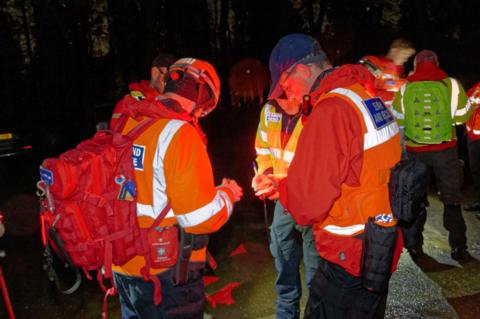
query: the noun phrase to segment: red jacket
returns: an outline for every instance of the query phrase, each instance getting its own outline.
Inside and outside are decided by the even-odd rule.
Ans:
[[[315,244],[320,256],[342,267],[353,276],[360,276],[360,264],[362,252],[362,240],[357,236],[363,233],[365,225],[370,217],[389,215],[389,223],[379,223],[385,227],[394,226],[396,222],[391,214],[388,190],[388,184],[391,168],[399,161],[401,152],[399,130],[393,116],[371,90],[373,77],[362,65],[345,65],[327,76],[313,94],[315,106],[299,140],[296,153],[289,170],[289,177],[280,183],[280,200],[300,225],[314,225]],[[395,269],[402,245],[399,239],[392,268]]]

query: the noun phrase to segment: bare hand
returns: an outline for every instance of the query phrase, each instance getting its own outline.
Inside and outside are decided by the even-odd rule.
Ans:
[[[252,187],[255,192],[256,192],[262,189],[270,187],[272,184],[272,182],[270,178],[266,175],[260,174],[258,174],[254,176],[252,180]]]
[[[221,186],[224,187],[228,188],[233,194],[234,200],[234,202],[238,202],[242,197],[243,195],[243,191],[241,187],[239,186],[235,180],[226,178],[224,178],[223,177]]]

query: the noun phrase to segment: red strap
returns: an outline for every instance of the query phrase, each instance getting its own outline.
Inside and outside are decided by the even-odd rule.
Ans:
[[[130,131],[128,133],[126,136],[132,140],[134,140],[139,136],[149,127],[155,122],[158,120],[153,118],[147,118],[149,119],[143,121],[135,127]]]
[[[167,214],[170,211],[171,207],[169,203],[167,203],[167,204],[165,207],[157,217],[154,221],[150,228],[154,228],[157,227]]]
[[[157,276],[153,275],[152,275],[148,278],[153,282],[154,286],[154,303],[155,305],[159,305],[161,303],[162,299],[161,287],[159,278]]]
[[[45,247],[47,243],[47,239],[45,222],[45,213],[41,213],[40,215],[41,233],[41,237],[43,246]]]
[[[111,296],[115,296],[117,292],[115,288],[113,286],[107,290],[104,296],[103,303],[102,319],[106,319],[108,316],[108,297]]]
[[[210,252],[207,249],[207,259],[208,263],[212,269],[213,270],[215,270],[217,268],[217,264]]]
[[[150,271],[151,268],[149,256],[148,257],[149,249],[146,249],[145,249],[146,254],[144,257],[145,261],[145,265],[140,271],[144,280],[147,281],[152,281],[154,285],[154,301],[155,305],[160,305],[162,298],[160,281],[157,276],[151,274]],[[149,229],[157,227],[166,215],[171,208],[170,204],[168,203],[157,217]],[[146,248],[149,246],[148,239],[148,229],[141,229],[141,239],[145,247]]]

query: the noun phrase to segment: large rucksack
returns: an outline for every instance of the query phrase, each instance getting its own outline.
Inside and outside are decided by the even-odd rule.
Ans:
[[[405,107],[405,135],[411,140],[417,143],[424,144],[438,144],[444,141],[450,141],[452,138],[452,126],[451,103],[449,96],[449,90],[446,81],[450,81],[450,79],[446,79],[441,81],[416,81],[409,83],[406,87],[403,98]]]
[[[40,168],[39,194],[41,198],[42,210],[41,216],[43,241],[46,247],[46,258],[51,260],[50,250],[52,249],[69,265],[83,270],[87,278],[91,279],[90,271],[97,271],[97,279],[108,296],[116,293],[114,288],[107,289],[103,283],[103,279],[112,278],[112,264],[122,265],[135,256],[145,256],[147,267],[150,267],[150,250],[146,239],[165,216],[171,206],[166,206],[149,229],[140,229],[137,218],[133,161],[133,141],[147,129],[156,119],[151,118],[143,121],[126,135],[113,131],[99,131],[93,137],[81,143],[75,148],[64,153],[57,158],[49,158],[44,160]],[[167,268],[176,264],[178,245],[171,245],[170,248],[158,250],[168,253],[157,258],[158,266]],[[156,237],[165,236],[158,241],[176,243],[178,235],[176,228],[172,228]],[[47,261],[46,269],[51,280],[58,282],[53,266]],[[78,288],[80,276],[77,271],[77,281],[73,287],[61,292],[70,294]],[[147,268],[144,273],[144,279],[154,279]]]

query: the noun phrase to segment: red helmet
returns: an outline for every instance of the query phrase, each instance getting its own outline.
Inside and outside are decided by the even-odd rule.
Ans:
[[[195,110],[203,108],[201,116],[204,116],[211,112],[216,106],[219,100],[220,94],[220,81],[216,71],[212,65],[205,61],[193,58],[183,58],[173,63],[169,68],[167,80],[179,81],[186,77],[194,79],[197,84],[200,84],[197,92]]]
[[[405,80],[401,79],[398,73],[397,68],[391,61],[385,61],[378,57],[368,55],[370,56],[365,56],[360,59],[359,63],[363,65],[373,74],[376,79],[375,82],[375,86],[377,89],[396,92],[401,87]]]

